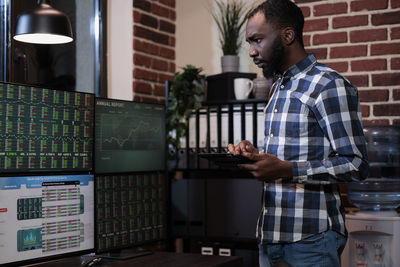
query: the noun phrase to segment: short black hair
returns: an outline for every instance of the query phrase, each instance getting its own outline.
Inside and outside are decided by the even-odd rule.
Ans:
[[[289,0],[267,0],[258,6],[253,10],[249,13],[248,18],[252,17],[259,12],[263,12],[265,17],[266,22],[270,23],[279,29],[283,29],[287,27],[291,27],[294,29],[296,38],[304,48],[303,37],[304,17],[300,8],[296,4]]]

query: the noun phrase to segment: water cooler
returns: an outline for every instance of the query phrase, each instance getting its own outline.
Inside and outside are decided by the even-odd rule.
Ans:
[[[364,129],[367,145],[370,168],[370,173],[368,178],[362,182],[358,183],[347,183],[348,192],[347,197],[350,202],[359,208],[359,210],[351,213],[346,214],[346,225],[349,235],[348,241],[341,257],[341,267],[400,267],[400,214],[397,209],[400,205],[400,127],[390,126],[369,126]]]

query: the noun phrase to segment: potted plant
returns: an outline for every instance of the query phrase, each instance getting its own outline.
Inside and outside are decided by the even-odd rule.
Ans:
[[[251,10],[249,4],[241,0],[217,0],[215,2],[217,8],[212,11],[212,16],[217,25],[219,32],[219,40],[223,53],[221,60],[222,72],[239,72],[239,58],[238,54],[243,40],[243,27],[246,21],[248,15]]]
[[[187,65],[181,69],[184,71],[175,73],[173,82],[168,91],[167,112],[167,133],[168,131],[167,142],[170,158],[170,159],[175,157],[175,153],[181,148],[181,138],[185,136],[188,130],[188,126],[189,118],[193,111],[196,111],[201,108],[201,101],[205,91],[204,87],[205,75],[201,74],[203,68],[198,68],[192,65]]]

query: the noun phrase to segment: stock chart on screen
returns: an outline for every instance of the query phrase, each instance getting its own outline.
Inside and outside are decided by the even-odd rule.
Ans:
[[[92,169],[93,125],[93,118],[94,96],[90,94],[55,90],[40,88],[4,83],[0,83],[0,172],[32,172],[55,171],[87,171]]]
[[[95,171],[98,173],[123,172],[163,170],[165,165],[165,114],[164,105],[107,99],[96,99],[95,110]]]

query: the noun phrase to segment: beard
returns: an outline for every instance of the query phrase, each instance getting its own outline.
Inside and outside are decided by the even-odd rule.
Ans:
[[[268,78],[273,78],[276,74],[280,72],[280,68],[281,66],[284,53],[284,48],[281,41],[280,36],[277,36],[274,41],[272,45],[272,52],[270,58],[269,58],[267,66],[263,68],[263,74],[265,78],[270,79]]]

